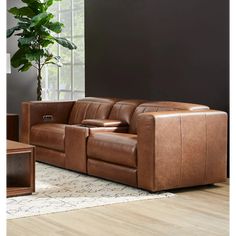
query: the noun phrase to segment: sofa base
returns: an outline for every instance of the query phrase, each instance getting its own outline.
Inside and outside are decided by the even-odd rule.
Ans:
[[[59,167],[65,168],[65,153],[59,152],[54,150],[48,149],[41,147],[36,146],[36,161],[44,162],[45,163]]]
[[[130,168],[105,162],[96,160],[89,158],[87,162],[87,166],[88,174],[90,175],[99,177],[117,182],[135,187],[137,187],[137,170],[135,169]]]

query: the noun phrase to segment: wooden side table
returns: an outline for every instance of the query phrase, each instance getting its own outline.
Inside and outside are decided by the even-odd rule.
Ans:
[[[7,197],[17,196],[24,195],[32,194],[35,190],[35,148],[34,146],[9,140],[7,140]]]
[[[10,140],[18,141],[19,139],[19,115],[10,113],[8,113],[7,116],[7,139]]]

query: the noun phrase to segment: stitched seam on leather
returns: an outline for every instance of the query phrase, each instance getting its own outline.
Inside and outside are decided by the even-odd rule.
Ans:
[[[159,166],[157,165],[156,167],[156,141],[155,137],[157,137],[159,136],[155,135],[157,131],[156,130],[156,120],[153,116],[154,130],[153,135],[154,137],[152,137],[153,143],[153,148],[152,146],[153,152],[153,178],[152,185],[152,189],[156,188],[158,186],[156,186],[157,184],[155,180],[156,180],[155,176],[156,177],[155,167],[156,168]],[[158,141],[157,142],[158,144]]]
[[[118,111],[117,120],[120,114],[120,112],[122,105],[120,105]]]
[[[153,144],[153,153],[154,151],[153,156],[154,154],[153,163],[153,180],[152,189],[157,188],[156,178],[156,174],[158,166],[158,164],[156,164],[156,155],[157,157],[156,148],[156,141],[155,137],[158,137],[156,134],[157,130],[156,129],[156,120],[153,116],[154,130],[153,136],[154,136],[153,138],[152,136]],[[158,142],[158,138],[157,139],[157,144]]]
[[[134,121],[135,121],[134,128],[131,130],[136,133],[137,133],[137,123],[138,115],[142,113],[145,113],[146,107],[144,107],[142,111],[137,114]]]
[[[207,165],[208,153],[208,142],[207,127],[207,114],[205,114],[205,129],[206,141],[206,146],[205,144],[206,148],[205,165],[205,169],[204,178],[203,180],[205,184],[207,180],[207,167],[206,169]]]
[[[72,122],[69,122],[73,124],[77,122],[76,121],[78,116],[79,111],[80,103],[76,103],[78,104],[74,104],[76,105],[75,108],[76,110],[74,116],[74,120],[72,116]]]
[[[95,115],[95,119],[97,117],[97,113],[101,105],[102,104],[99,104],[96,110]]]
[[[119,103],[117,104],[121,105],[134,106],[136,104],[132,103]]]
[[[111,104],[108,104],[111,106],[107,109],[109,109],[107,112],[106,116],[108,119],[111,114],[112,110],[112,109],[115,104],[115,102]]]
[[[133,107],[133,109],[130,114],[129,119],[129,126],[132,119],[132,117],[135,111],[136,107]]]
[[[89,107],[91,104],[90,103],[88,104],[87,105],[85,109],[84,115],[82,120],[86,119],[87,111]]]
[[[179,185],[181,185],[182,179],[182,172],[183,158],[183,139],[182,124],[182,116],[180,113],[179,117],[180,121],[180,134],[181,148],[181,159],[180,172]]]

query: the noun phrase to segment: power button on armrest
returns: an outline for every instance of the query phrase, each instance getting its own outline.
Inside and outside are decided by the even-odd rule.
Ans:
[[[52,121],[53,120],[53,116],[51,115],[43,115],[43,121]]]

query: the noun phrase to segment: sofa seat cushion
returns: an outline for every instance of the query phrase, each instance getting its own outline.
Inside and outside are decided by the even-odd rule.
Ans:
[[[89,137],[88,141],[87,150],[87,154],[89,158],[91,158],[108,162],[125,166],[136,168],[137,164],[136,162],[137,144],[137,135],[125,133],[102,132],[98,132]]]
[[[64,141],[65,135],[65,128],[66,124],[50,123],[46,123],[44,124],[37,124],[31,127],[31,144],[35,144],[34,145],[52,149],[60,151],[64,151],[65,149]]]

